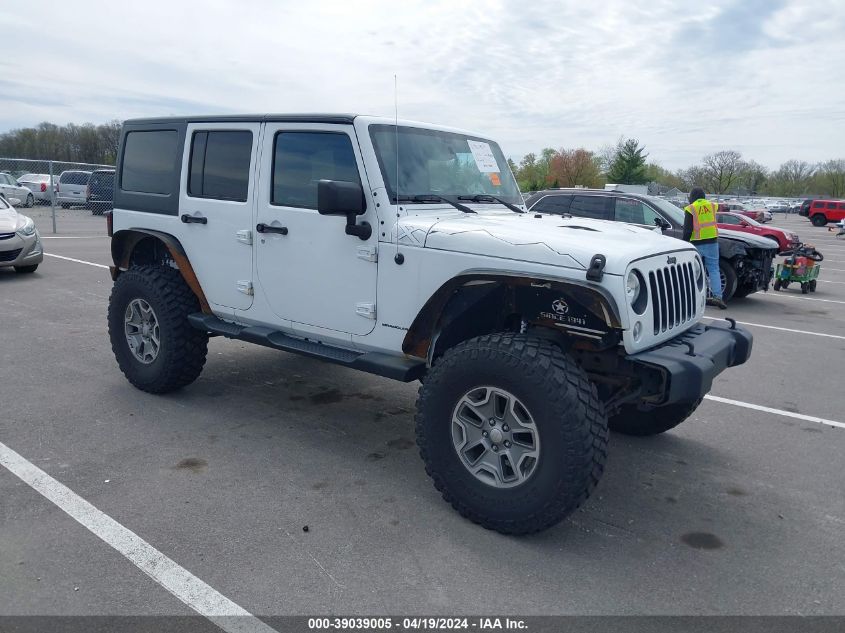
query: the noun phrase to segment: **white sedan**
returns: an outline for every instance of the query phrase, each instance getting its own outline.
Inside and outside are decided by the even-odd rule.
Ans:
[[[35,202],[35,198],[31,190],[23,185],[19,184],[17,180],[7,173],[0,173],[0,193],[3,193],[7,199],[18,198],[24,206],[28,208],[33,206]]]

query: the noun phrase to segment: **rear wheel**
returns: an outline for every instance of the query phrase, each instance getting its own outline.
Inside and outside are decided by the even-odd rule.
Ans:
[[[161,266],[144,266],[131,269],[120,275],[115,282],[109,301],[108,325],[112,348],[121,371],[135,387],[151,393],[164,393],[178,389],[193,382],[200,374],[206,359],[208,334],[192,327],[187,320],[188,315],[200,310],[198,299],[184,281],[178,270]]]
[[[507,534],[525,534],[547,529],[575,511],[588,497],[602,475],[607,451],[607,420],[593,384],[572,359],[551,342],[531,336],[506,333],[473,338],[447,351],[428,373],[419,391],[416,421],[417,442],[426,470],[442,495],[460,514],[484,527]]]
[[[801,290],[802,294],[808,294],[809,290],[809,284],[806,282],[802,282],[801,285]]]
[[[816,290],[817,285],[817,281],[814,279],[809,282],[809,288],[810,292],[815,292]]]
[[[781,281],[779,278],[775,280],[773,284],[773,289],[778,292],[781,288]]]
[[[811,221],[814,226],[819,227],[825,226],[827,223],[826,217],[822,214],[816,214],[812,216]]]
[[[701,398],[695,401],[679,403],[644,411],[633,405],[623,406],[619,412],[609,418],[609,428],[613,431],[628,435],[641,436],[648,436],[663,433],[675,427],[687,419],[697,408],[701,402]]]
[[[25,207],[27,208],[31,208],[34,206],[35,202],[33,194],[32,195],[31,193],[27,195],[25,202]]]
[[[65,209],[69,209],[71,205],[68,203],[62,203],[61,206],[61,208]]]

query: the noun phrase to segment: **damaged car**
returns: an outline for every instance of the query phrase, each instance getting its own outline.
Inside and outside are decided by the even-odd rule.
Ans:
[[[612,191],[573,188],[569,189],[553,189],[537,192],[526,201],[527,208],[534,212],[567,215],[628,223],[659,228],[665,235],[681,239],[683,235],[684,221],[684,211],[666,200],[653,196]],[[724,301],[745,297],[760,290],[767,291],[772,278],[772,262],[779,248],[772,240],[758,236],[719,228],[720,268]]]

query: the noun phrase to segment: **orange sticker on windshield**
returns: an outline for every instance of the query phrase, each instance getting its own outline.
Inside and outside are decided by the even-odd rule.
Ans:
[[[491,172],[489,176],[491,183],[495,186],[500,186],[501,184],[499,173]]]

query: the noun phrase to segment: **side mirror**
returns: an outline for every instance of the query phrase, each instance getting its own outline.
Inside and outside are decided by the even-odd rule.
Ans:
[[[319,214],[326,215],[345,215],[347,220],[345,230],[345,234],[356,236],[363,240],[369,239],[372,234],[372,227],[367,221],[357,224],[357,216],[364,214],[366,210],[366,204],[363,189],[359,183],[345,181],[319,180],[318,185],[317,208]]]
[[[323,215],[347,215],[351,214],[356,216],[365,213],[366,209],[363,190],[360,184],[354,182],[325,180],[318,181],[317,211]]]
[[[666,230],[671,228],[671,224],[663,218],[659,217],[654,217],[654,224],[662,230]]]

